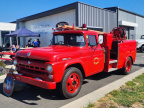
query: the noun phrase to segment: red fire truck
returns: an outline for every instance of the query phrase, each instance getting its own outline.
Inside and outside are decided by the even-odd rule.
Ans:
[[[126,34],[125,29],[119,27],[115,28],[109,33],[104,33],[90,30],[82,28],[78,29],[74,27],[70,28],[63,27],[61,31],[57,31],[53,33],[53,37],[51,41],[51,45],[47,47],[42,47],[23,50],[17,52],[13,61],[16,68],[17,73],[9,72],[5,80],[3,89],[4,93],[10,96],[13,89],[13,80],[15,79],[22,82],[36,86],[46,89],[54,89],[59,88],[62,94],[66,98],[71,98],[77,95],[82,87],[83,79],[94,74],[101,72],[108,72],[112,69],[121,69],[124,74],[129,74],[131,70],[132,65],[135,61],[136,55],[136,40],[126,40]]]

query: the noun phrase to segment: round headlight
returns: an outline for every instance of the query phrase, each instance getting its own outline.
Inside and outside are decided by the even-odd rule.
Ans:
[[[52,65],[48,64],[46,68],[46,70],[50,73],[52,73],[53,70]]]
[[[13,63],[16,67],[17,63],[17,61],[18,60],[14,59]]]
[[[53,75],[49,75],[48,77],[49,79],[53,79]]]

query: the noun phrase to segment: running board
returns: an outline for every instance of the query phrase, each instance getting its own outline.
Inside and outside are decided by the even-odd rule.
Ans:
[[[109,61],[109,64],[117,63],[119,61],[117,60],[111,60],[113,61]]]
[[[119,69],[116,68],[111,68],[111,70],[110,68],[108,72],[111,72]]]

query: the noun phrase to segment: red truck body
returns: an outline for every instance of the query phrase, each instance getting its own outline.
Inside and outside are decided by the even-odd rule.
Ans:
[[[95,31],[83,30],[63,30],[65,31],[61,31],[55,32],[53,33],[55,37],[61,35],[70,34],[72,35],[77,34],[76,42],[79,43],[78,40],[81,41],[82,46],[75,46],[65,45],[62,43],[66,43],[67,40],[63,40],[60,45],[58,44],[54,44],[47,47],[43,47],[28,49],[20,51],[17,52],[15,57],[16,61],[16,65],[18,74],[13,74],[14,78],[17,80],[30,84],[47,89],[56,89],[58,83],[59,84],[61,85],[62,93],[66,98],[70,98],[76,96],[78,93],[80,89],[82,83],[82,79],[91,75],[104,71],[104,72],[108,72],[112,69],[123,69],[126,75],[130,72],[131,66],[135,61],[136,57],[136,41],[134,40],[129,40],[123,39],[113,38],[114,33],[107,33],[99,34]],[[103,37],[103,41],[100,45],[99,40],[99,36]],[[71,37],[70,40],[74,40],[75,37]],[[88,45],[91,44],[90,41],[93,44],[96,43],[95,45]],[[52,41],[56,41],[54,37]],[[48,70],[52,71],[53,72],[48,72]],[[92,36],[91,41],[90,39],[91,35]],[[94,36],[95,38],[96,41],[94,41]],[[51,66],[49,67],[46,66]]]

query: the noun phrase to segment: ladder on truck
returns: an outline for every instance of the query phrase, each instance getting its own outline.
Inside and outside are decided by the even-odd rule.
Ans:
[[[58,28],[56,29],[63,30],[83,30],[94,31],[98,33],[99,34],[104,34],[104,32],[93,30],[87,29],[89,28],[85,28],[81,27],[83,28],[79,27],[74,27],[74,23],[73,26],[65,25],[64,26],[58,25]]]

